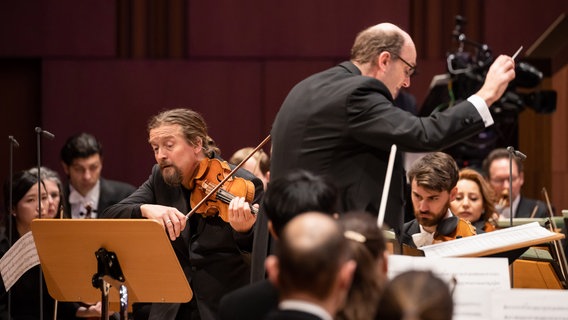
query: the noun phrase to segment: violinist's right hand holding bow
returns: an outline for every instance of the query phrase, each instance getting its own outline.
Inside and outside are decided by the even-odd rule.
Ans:
[[[176,238],[180,236],[182,230],[184,230],[187,221],[185,215],[175,208],[161,205],[145,204],[140,207],[141,211],[143,217],[155,220],[159,222],[163,225],[169,236],[172,241],[176,240]]]

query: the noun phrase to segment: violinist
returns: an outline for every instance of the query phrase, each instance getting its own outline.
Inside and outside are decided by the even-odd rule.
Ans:
[[[450,209],[450,202],[455,199],[458,190],[456,186],[459,175],[459,170],[455,161],[450,155],[440,152],[428,154],[414,162],[408,173],[409,181],[411,185],[411,197],[414,210],[415,219],[404,224],[402,231],[402,243],[413,248],[417,248],[439,242],[447,241],[469,236],[476,235],[475,229],[470,222],[455,216]]]
[[[472,169],[464,168],[459,172],[459,180],[457,184],[458,191],[455,199],[450,204],[450,209],[455,215],[468,221],[476,228],[477,234],[493,231],[496,229],[498,215],[495,211],[493,191],[480,173]]]
[[[245,170],[238,170],[231,182],[241,181],[247,188],[236,190],[222,186],[223,193],[235,196],[226,203],[218,200],[219,191],[203,202],[208,188],[216,185],[215,177],[227,174],[227,164],[218,157],[219,151],[208,134],[206,123],[199,113],[189,109],[180,108],[164,111],[151,118],[148,125],[149,142],[157,162],[148,180],[130,196],[119,203],[106,209],[103,213],[103,218],[144,218],[156,220],[164,226],[182,268],[193,291],[193,300],[183,304],[152,304],[149,319],[216,319],[219,299],[225,294],[248,283],[250,279],[249,261],[253,237],[253,226],[257,218],[252,212],[258,208],[258,203],[263,193],[263,183]],[[247,201],[242,197],[246,194],[253,197]],[[197,203],[205,203],[197,209]]]

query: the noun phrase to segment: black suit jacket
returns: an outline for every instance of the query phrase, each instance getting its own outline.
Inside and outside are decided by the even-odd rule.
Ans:
[[[269,281],[265,279],[238,289],[224,296],[221,300],[219,308],[219,320],[238,320],[242,319],[253,320],[263,320],[269,312],[278,308],[279,296],[277,288]]]
[[[548,214],[546,204],[543,202],[538,200],[527,198],[521,196],[515,215],[515,218],[529,218],[531,215],[535,207],[538,207],[534,218],[543,218],[548,217]]]
[[[113,180],[108,180],[101,177],[100,180],[100,187],[99,200],[97,210],[97,217],[100,217],[101,213],[107,208],[119,202],[127,197],[133,193],[137,188],[127,183]],[[65,217],[71,217],[71,207],[69,201],[69,196],[70,192],[69,185],[68,183],[65,187],[65,192],[64,213]]]
[[[205,218],[198,214],[193,214],[188,221],[180,237],[171,243],[176,255],[192,289],[202,319],[216,319],[218,304],[223,295],[250,282],[249,254],[252,248],[253,231],[243,235],[233,230],[230,225],[219,217],[213,217]],[[149,178],[140,188],[127,198],[105,210],[101,218],[142,218],[140,208],[141,204],[156,204],[174,207],[184,214],[190,211],[189,198],[190,194],[188,190],[182,187],[173,187],[166,184],[161,174],[159,166],[155,165]],[[150,313],[161,319],[173,319],[176,315],[180,304],[163,304],[159,303],[153,305]],[[263,193],[263,185],[260,180],[244,170],[239,170],[235,175],[252,181],[255,186],[255,199],[252,203],[259,203]]]
[[[328,175],[337,185],[340,192],[340,211],[363,210],[374,213],[378,212],[391,146],[396,143],[398,150],[393,172],[387,204],[385,222],[399,234],[403,221],[403,216],[405,172],[400,152],[424,152],[440,150],[481,131],[486,127],[476,108],[467,100],[427,117],[417,117],[393,105],[391,94],[385,85],[374,78],[362,76],[360,71],[352,62],[344,62],[339,65],[307,78],[295,86],[288,95],[276,117],[272,128],[271,179],[278,179],[291,169],[302,168],[321,175]]]

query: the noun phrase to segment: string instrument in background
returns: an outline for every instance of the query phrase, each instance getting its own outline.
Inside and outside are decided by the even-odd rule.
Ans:
[[[567,264],[563,246],[560,239],[546,243],[546,245],[542,245],[530,247],[522,256],[513,263],[513,283],[515,288],[532,288],[555,289],[568,289],[567,272]],[[547,193],[544,187],[543,192],[547,205],[549,217],[545,218],[518,218],[514,220],[517,223],[525,223],[533,221],[538,221],[541,226],[546,228],[555,233],[558,233],[557,218],[553,216],[553,210]],[[506,225],[500,225],[503,227],[508,227],[508,221]]]
[[[561,240],[557,240],[552,242],[552,251],[554,259],[556,262],[559,270],[558,275],[562,284],[565,289],[568,288],[568,265],[565,254],[564,249],[562,245]],[[555,232],[558,230],[554,217],[554,215],[549,197],[546,188],[543,188],[542,191],[545,197],[549,215],[550,220],[549,227],[550,231]]]
[[[244,197],[249,204],[253,214],[258,214],[258,208],[251,205],[255,195],[255,187],[252,182],[242,178],[233,176],[240,167],[271,139],[269,134],[253,151],[231,170],[227,162],[216,159],[211,159],[207,158],[201,161],[196,175],[193,182],[194,186],[190,199],[192,209],[186,216],[187,220],[193,213],[198,213],[204,216],[214,216],[218,214],[224,221],[229,222],[228,211],[228,206],[232,199],[236,197]]]

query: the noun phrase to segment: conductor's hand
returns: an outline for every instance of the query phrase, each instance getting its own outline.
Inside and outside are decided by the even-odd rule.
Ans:
[[[228,214],[229,218],[229,223],[234,230],[238,232],[245,233],[249,231],[255,223],[256,219],[256,215],[252,215],[250,205],[244,198],[240,197],[234,197],[229,204]],[[258,204],[253,205],[258,207]]]
[[[500,55],[492,64],[488,72],[484,83],[481,89],[476,94],[485,100],[488,106],[490,106],[502,96],[506,89],[510,81],[512,81],[515,77],[515,65],[514,61],[511,57],[504,55]]]
[[[166,206],[149,204],[145,204],[140,207],[142,214],[142,216],[148,219],[153,219],[159,222],[163,225],[169,236],[172,241],[179,237],[186,224],[186,220],[185,215],[175,208]]]

